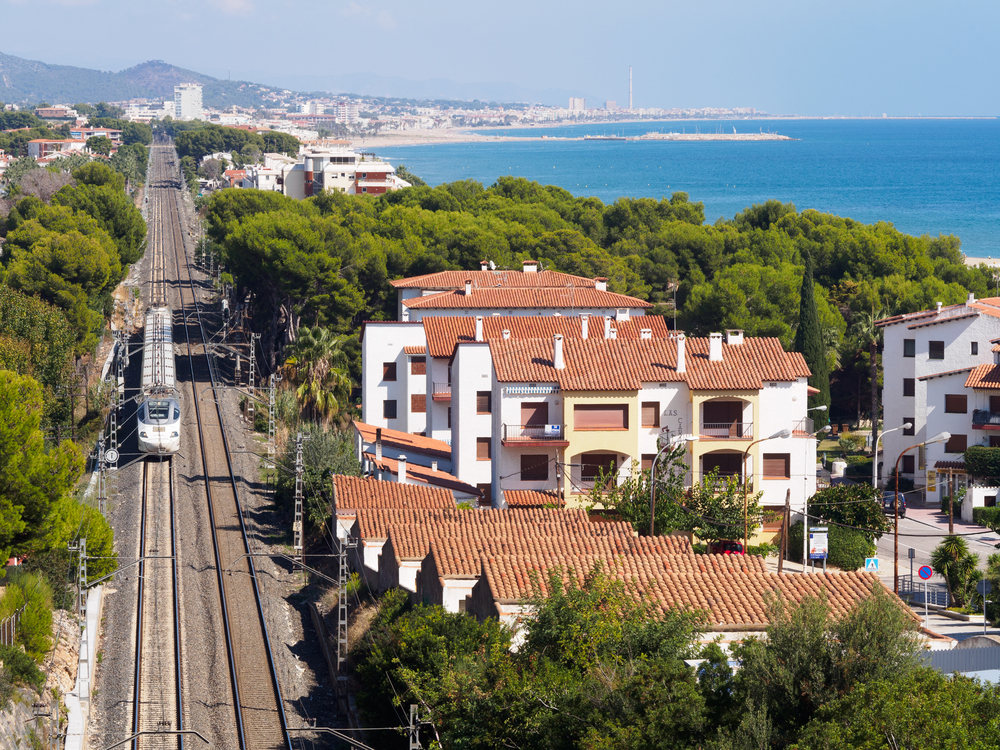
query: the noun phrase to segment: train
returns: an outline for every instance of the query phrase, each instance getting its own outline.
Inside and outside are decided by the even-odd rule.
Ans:
[[[176,385],[174,348],[172,338],[172,311],[167,305],[148,307],[145,317],[142,380],[137,417],[138,448],[141,453],[162,455],[177,453],[180,449],[180,426],[182,409]]]

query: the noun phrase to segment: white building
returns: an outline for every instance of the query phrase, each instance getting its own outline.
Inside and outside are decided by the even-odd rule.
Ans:
[[[301,200],[326,191],[358,195],[363,194],[376,195],[410,186],[408,182],[396,176],[394,167],[389,163],[373,157],[359,154],[346,147],[310,147],[303,150],[298,160],[266,158],[264,167],[249,169],[245,186],[258,189],[277,190],[290,197]]]
[[[983,373],[994,365],[995,342],[1000,336],[1000,298],[977,300],[971,294],[966,303],[885,318],[878,323],[884,332],[883,377],[883,430],[891,430],[907,422],[914,426],[909,430],[900,430],[884,435],[880,457],[880,480],[888,481],[898,458],[901,476],[914,480],[916,486],[926,488],[929,494],[948,493],[939,481],[940,470],[958,471],[959,488],[965,485],[963,453],[970,445],[1000,445],[1000,418],[993,420],[993,411],[1000,413],[1000,391],[996,391]],[[945,431],[953,435],[948,442],[902,452]]]
[[[174,118],[178,120],[193,120],[202,119],[204,115],[202,96],[203,86],[196,83],[185,83],[174,86]]]

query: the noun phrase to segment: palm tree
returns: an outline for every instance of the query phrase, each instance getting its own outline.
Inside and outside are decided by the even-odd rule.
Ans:
[[[973,578],[979,562],[979,556],[969,552],[968,544],[963,537],[956,535],[947,535],[931,554],[931,564],[934,570],[945,578],[949,596],[949,606],[965,606],[969,593],[969,583]]]
[[[349,401],[352,384],[347,365],[347,355],[343,348],[348,337],[335,335],[326,328],[318,326],[312,328],[300,327],[296,340],[289,345],[283,368],[287,376],[296,386],[296,395],[303,411],[310,412],[314,421],[325,423],[330,417],[342,411]]]

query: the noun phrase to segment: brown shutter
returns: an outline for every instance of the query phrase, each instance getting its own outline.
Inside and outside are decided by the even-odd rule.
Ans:
[[[915,473],[915,457],[912,455],[904,455],[902,458],[901,473],[910,474]]]
[[[786,479],[790,478],[790,454],[784,454],[764,453],[762,461],[763,477],[767,479]]]
[[[410,360],[410,371],[411,375],[426,375],[426,357],[422,356],[418,357],[412,357]]]
[[[903,378],[903,397],[911,397],[915,396],[915,378]]]
[[[916,428],[916,422],[915,417],[910,416],[908,417],[904,417],[903,424],[908,423],[912,425],[910,428],[904,428],[902,432],[903,436],[914,436]]]
[[[385,400],[383,403],[383,418],[388,419],[393,419],[397,418],[397,404],[396,400]]]
[[[950,439],[946,442],[945,451],[947,453],[964,453],[967,448],[967,435],[952,435]]]
[[[385,362],[383,365],[383,381],[391,382],[397,380],[396,366],[396,362]]]
[[[522,454],[520,458],[520,479],[523,481],[548,481],[548,457],[543,454]]]
[[[1000,396],[992,395],[991,394],[989,404],[989,410],[992,412],[1000,412]]]
[[[527,426],[540,426],[549,424],[548,417],[548,402],[521,402],[521,424]]]
[[[945,413],[956,413],[963,414],[967,413],[967,394],[945,394]]]
[[[641,454],[641,463],[640,467],[642,471],[650,470],[655,459],[655,454]]]
[[[945,356],[945,345],[943,341],[929,341],[929,359],[936,359],[943,360]]]
[[[598,480],[602,470],[605,475],[614,474],[617,468],[617,454],[607,453],[590,453],[581,455],[581,479],[586,482]]]
[[[477,438],[477,460],[491,460],[491,446],[492,440],[488,437]]]
[[[628,429],[628,405],[622,404],[601,404],[597,405],[585,404],[574,405],[574,429],[580,430],[593,429]]]
[[[411,394],[411,413],[426,413],[426,394]]]
[[[659,402],[643,402],[641,406],[641,427],[660,427],[660,406]]]
[[[482,414],[486,414],[491,413],[491,391],[477,391],[477,413]]]

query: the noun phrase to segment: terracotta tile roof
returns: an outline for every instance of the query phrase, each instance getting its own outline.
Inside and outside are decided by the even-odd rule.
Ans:
[[[426,486],[382,481],[370,478],[353,477],[342,475],[334,475],[332,479],[334,494],[333,505],[337,512],[349,510],[366,510],[383,508],[402,509],[454,509],[455,501],[451,491],[444,489]]]
[[[1000,352],[1000,343],[997,343],[999,344],[995,344],[991,349],[992,354],[993,353]]]
[[[686,344],[686,373],[676,371],[677,340],[564,340],[565,369],[556,370],[553,365],[553,342],[549,340],[503,340],[489,342],[498,382],[538,382],[557,383],[561,390],[638,390],[642,383],[662,381],[685,382],[694,390],[758,390],[765,381],[792,381],[810,374],[801,353],[785,352],[777,338],[747,338],[740,344],[722,344],[723,361],[713,362],[708,361],[709,342],[708,338],[689,338]]]
[[[939,310],[935,309],[903,314],[885,318],[877,322],[877,326],[882,327],[904,323],[910,324],[908,328],[916,328],[936,323],[947,322],[980,314],[985,314],[995,317],[1000,317],[1000,297],[981,299],[956,305],[944,306]]]
[[[465,295],[464,290],[443,292],[404,300],[403,306],[412,309],[453,309],[457,308],[480,309],[525,308],[537,309],[554,308],[650,308],[652,304],[637,298],[606,291],[601,291],[591,287],[545,287],[541,288],[474,288],[471,295]]]
[[[513,490],[504,490],[503,495],[505,501],[509,507],[514,508],[541,507],[552,506],[561,507],[565,504],[563,499],[555,491]]]
[[[382,447],[388,447],[434,457],[451,460],[451,448],[446,442],[387,428],[382,428]],[[375,444],[377,427],[353,420],[352,424],[357,433],[361,436],[365,443]]]
[[[478,497],[483,494],[474,486],[461,481],[449,473],[412,463],[408,461],[406,474],[409,480],[423,483],[435,487],[440,487],[453,491]],[[384,456],[381,460],[376,460],[374,449],[369,449],[365,451],[366,457],[381,469],[398,476],[398,460]]]
[[[935,462],[934,470],[948,470],[965,472],[965,465],[964,461],[957,461],[941,460]]]
[[[425,355],[427,350],[425,346],[404,346],[404,353],[407,355]]]
[[[502,340],[504,330],[509,331],[512,339],[546,339],[551,341],[554,334],[561,333],[565,338],[581,339],[582,321],[579,316],[552,316],[484,316],[483,337],[485,341]],[[475,317],[463,316],[435,317],[423,318],[428,353],[433,357],[451,357],[457,343],[472,343],[475,339]],[[617,330],[617,339],[639,339],[641,329],[650,329],[654,339],[666,339],[671,333],[663,316],[635,316],[623,321],[613,320],[610,326]],[[590,316],[588,323],[588,338],[604,339],[604,316]]]
[[[988,364],[984,364],[973,368],[966,379],[965,386],[967,388],[986,390],[1000,389],[1000,365]]]
[[[964,373],[974,369],[973,367],[966,367],[953,370],[930,374],[918,377],[917,380],[922,381]]]
[[[407,288],[432,289],[448,290],[453,289],[464,289],[466,280],[471,280],[474,288],[517,287],[535,287],[535,288],[572,286],[593,288],[596,284],[593,279],[548,270],[531,273],[509,270],[498,270],[494,271],[446,271],[407,278],[394,280],[390,282],[396,289]]]
[[[449,507],[419,508],[386,507],[365,509],[359,516],[357,524],[359,537],[363,539],[386,539],[390,527],[398,525],[412,525],[435,530],[451,524],[458,524],[468,535],[504,533],[496,530],[506,526],[548,526],[567,529],[582,525],[589,525],[595,528],[609,524],[590,524],[586,512],[581,509],[551,509],[535,508],[513,509],[457,509],[453,500]],[[616,534],[633,533],[622,524],[610,524],[611,528],[599,533]]]

